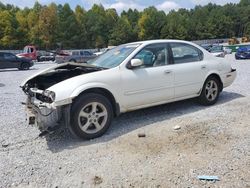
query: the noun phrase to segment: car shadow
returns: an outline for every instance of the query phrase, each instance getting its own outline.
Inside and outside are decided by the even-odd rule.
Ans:
[[[210,108],[214,106],[204,106],[197,103],[195,99],[187,99],[189,100],[180,101],[148,108],[122,114],[117,118],[115,118],[108,131],[101,137],[91,140],[80,140],[82,139],[72,137],[70,133],[67,129],[63,127],[51,134],[44,135],[47,142],[48,149],[56,153],[66,149],[71,149],[82,146],[85,146],[98,143],[107,142],[118,137],[140,128],[154,123],[172,119],[176,117],[196,112],[203,109]],[[245,96],[240,94],[232,92],[223,91],[220,96],[219,101],[214,105],[220,105]]]

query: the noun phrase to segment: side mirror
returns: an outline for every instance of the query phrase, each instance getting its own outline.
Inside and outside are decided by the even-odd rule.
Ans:
[[[138,67],[142,65],[143,65],[143,64],[142,60],[138,59],[133,59],[130,61],[131,67],[132,68]]]

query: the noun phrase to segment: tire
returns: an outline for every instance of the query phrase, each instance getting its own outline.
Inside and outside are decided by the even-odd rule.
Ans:
[[[28,70],[30,67],[28,63],[22,63],[20,69],[18,70]]]
[[[211,76],[207,78],[203,86],[202,91],[199,97],[198,96],[199,102],[200,104],[208,106],[208,105],[212,105],[216,103],[218,99],[220,91],[220,89],[221,85],[219,81],[216,77]]]
[[[77,98],[75,102],[73,104],[71,110],[71,120],[70,124],[69,129],[73,135],[75,135],[83,139],[91,139],[99,137],[103,135],[108,129],[112,121],[113,117],[113,111],[112,106],[110,102],[107,98],[100,94],[93,93],[89,93],[81,96]]]

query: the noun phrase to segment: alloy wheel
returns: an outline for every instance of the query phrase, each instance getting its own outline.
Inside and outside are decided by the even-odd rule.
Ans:
[[[82,131],[89,134],[93,134],[101,130],[105,125],[107,121],[108,117],[108,112],[105,106],[102,104],[98,102],[91,102],[86,105],[81,109],[79,114],[78,117],[78,123]]]
[[[218,94],[218,87],[217,83],[213,80],[211,80],[207,82],[205,89],[205,94],[208,101],[212,101],[215,100]]]

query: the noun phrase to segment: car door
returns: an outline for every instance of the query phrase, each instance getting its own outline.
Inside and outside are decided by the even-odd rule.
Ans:
[[[121,86],[123,94],[123,99],[127,109],[134,109],[139,108],[144,106],[148,106],[166,101],[174,97],[174,89],[173,85],[174,77],[173,73],[169,69],[169,52],[166,44],[162,43],[158,44],[152,44],[147,46],[140,51],[133,59],[139,59],[143,62],[142,66],[131,69],[126,68],[121,71],[121,78],[122,84]]]
[[[19,62],[17,58],[14,54],[8,53],[4,53],[3,56],[3,63],[6,69],[7,68],[18,68],[19,66]]]
[[[0,69],[2,69],[6,68],[5,65],[6,67],[5,63],[3,55],[4,54],[0,52]]]
[[[185,43],[170,43],[172,57],[173,59],[173,64],[170,69],[174,74],[175,96],[176,99],[180,98],[196,95],[199,93],[203,85],[206,74],[207,75],[208,71],[207,62],[203,60],[203,52],[199,49],[192,45]]]
[[[90,52],[86,51],[84,51],[83,54],[84,55],[83,58],[84,56],[83,62],[85,62],[91,59],[92,58],[92,54]]]

